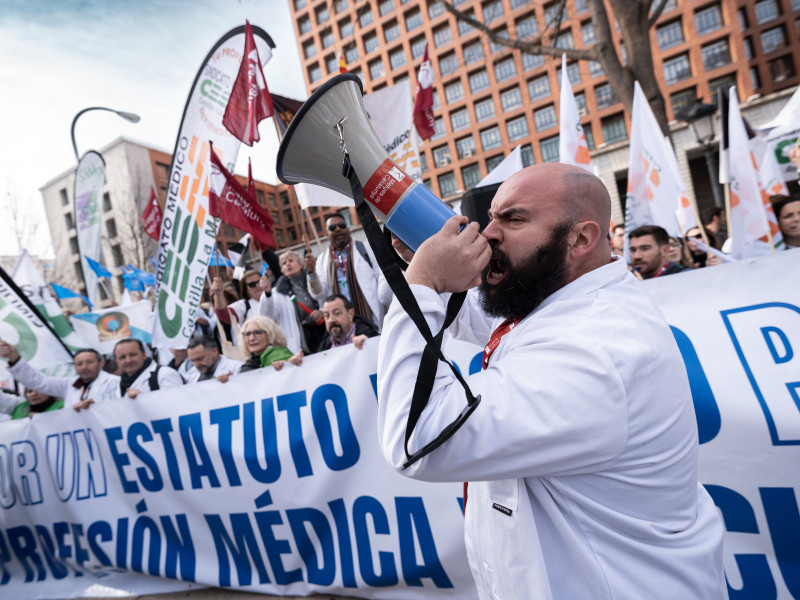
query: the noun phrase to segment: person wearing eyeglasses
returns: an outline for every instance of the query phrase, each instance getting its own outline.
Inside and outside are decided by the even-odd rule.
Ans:
[[[320,295],[322,299],[334,294],[344,295],[352,304],[356,314],[374,323],[380,328],[385,314],[385,306],[391,302],[392,295],[391,290],[385,280],[370,246],[364,242],[352,240],[351,234],[343,217],[337,214],[326,218],[326,231],[330,246],[315,259],[309,252],[305,258],[305,267],[309,274],[309,287],[316,286],[311,273],[322,286]]]
[[[243,323],[248,317],[259,313],[259,302],[265,288],[260,274],[254,270],[246,270],[240,281],[240,299],[229,304],[224,291],[224,283],[220,277],[214,277],[210,289],[216,315],[222,324],[226,334],[230,340],[236,343],[236,336],[232,334],[231,329],[233,319],[238,324]]]
[[[270,366],[279,371],[287,361],[296,366],[302,365],[303,350],[293,354],[286,345],[286,338],[278,325],[270,318],[260,315],[256,315],[246,320],[241,328],[239,344],[248,358],[242,366],[240,372],[244,372]]]

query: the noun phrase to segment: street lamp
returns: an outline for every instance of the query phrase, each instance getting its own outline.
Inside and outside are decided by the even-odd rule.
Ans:
[[[102,110],[112,112],[126,120],[133,123],[137,123],[140,119],[139,115],[133,113],[122,111],[118,111],[110,108],[102,107],[90,107],[83,109],[76,114],[72,122],[71,129],[71,138],[76,160],[80,161],[80,159],[75,138],[75,128],[77,120],[85,113],[94,110]]]
[[[715,138],[714,117],[718,108],[712,104],[707,104],[696,101],[685,113],[684,120],[689,123],[695,135],[696,140],[703,148],[715,206],[723,208],[723,200],[719,182],[719,173],[717,160],[711,143]]]

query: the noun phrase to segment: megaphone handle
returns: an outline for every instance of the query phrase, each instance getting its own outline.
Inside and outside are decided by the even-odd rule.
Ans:
[[[371,247],[391,289],[426,341],[410,407],[405,439],[405,452],[408,459],[402,467],[406,468],[442,444],[454,434],[472,413],[480,402],[480,396],[474,396],[467,383],[453,363],[445,358],[441,350],[443,335],[458,314],[466,296],[466,292],[451,295],[447,308],[444,324],[434,337],[400,268],[392,254],[393,250],[386,241],[380,228],[363,195],[363,189],[351,164],[349,154],[344,151],[342,173],[349,181],[357,212]],[[414,428],[429,400],[437,370],[439,359],[448,365],[464,389],[467,399],[467,405],[456,420],[445,428],[437,438],[413,454],[408,453],[408,443]]]

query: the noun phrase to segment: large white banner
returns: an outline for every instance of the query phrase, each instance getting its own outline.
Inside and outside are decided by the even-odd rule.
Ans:
[[[7,598],[59,598],[150,593],[175,589],[178,584],[168,578],[269,593],[300,595],[318,592],[368,598],[475,598],[465,556],[460,484],[430,484],[408,480],[386,467],[377,445],[375,381],[377,338],[360,351],[350,347],[308,357],[302,366],[240,374],[225,385],[212,381],[93,406],[89,411],[52,413],[0,425],[0,593]],[[800,598],[800,475],[800,284],[794,276],[800,251],[788,252],[645,281],[642,285],[666,314],[687,365],[697,415],[700,446],[700,476],[720,510],[726,531],[723,561],[732,599]],[[445,352],[465,374],[480,370],[480,348],[452,343]]]
[[[120,341],[126,339],[139,339],[145,344],[151,343],[152,315],[151,303],[147,299],[124,306],[116,306],[106,309],[72,315],[70,319],[74,328],[86,342],[86,345],[104,354],[111,354],[116,344]]]
[[[227,169],[233,171],[241,143],[224,128],[222,119],[242,58],[245,40],[244,25],[230,31],[217,42],[203,62],[189,94],[174,151],[160,235],[156,276],[158,281],[153,336],[156,347],[185,348],[193,332],[207,272],[209,259],[215,245],[215,227],[208,209],[209,141]],[[272,41],[263,29],[253,26],[254,38],[263,64],[271,57]]]
[[[75,223],[79,251],[87,296],[93,305],[97,304],[98,293],[97,289],[98,281],[96,273],[90,268],[86,256],[97,262],[101,262],[101,242],[103,214],[102,207],[103,188],[105,184],[105,164],[101,155],[94,151],[88,151],[81,157],[76,171],[74,187]]]

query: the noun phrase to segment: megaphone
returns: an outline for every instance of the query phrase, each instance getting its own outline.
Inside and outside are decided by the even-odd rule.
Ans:
[[[385,223],[387,228],[414,251],[429,237],[439,231],[445,222],[456,213],[422,184],[416,182],[391,159],[371,125],[362,99],[363,91],[360,79],[352,74],[340,74],[328,80],[304,103],[292,120],[280,145],[277,158],[276,172],[281,182],[288,184],[309,183],[329,188],[353,198],[348,179],[342,174],[343,156],[345,151],[349,154],[350,162],[363,189],[365,199],[377,218]]]

